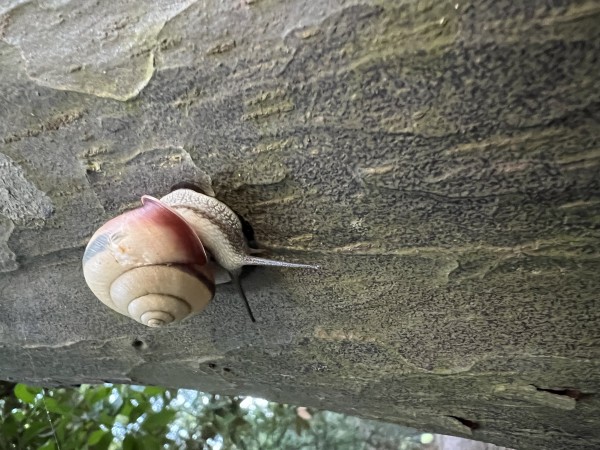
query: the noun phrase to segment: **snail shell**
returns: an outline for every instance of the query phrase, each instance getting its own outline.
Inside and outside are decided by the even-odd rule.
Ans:
[[[187,222],[176,212],[153,197],[143,196],[142,207],[125,213],[104,224],[92,237],[86,248],[83,259],[83,271],[86,282],[98,299],[114,310],[150,327],[158,327],[179,321],[204,309],[214,296],[215,288],[213,274],[208,265],[208,258],[200,239]]]
[[[178,189],[158,200],[149,196],[142,197],[142,207],[125,213],[108,222],[93,235],[85,251],[83,262],[84,276],[92,292],[105,304],[116,311],[148,326],[157,327],[181,320],[204,309],[215,295],[215,276],[218,283],[233,281],[253,322],[255,319],[240,282],[241,268],[246,265],[276,266],[281,267],[318,269],[319,266],[273,260],[252,256],[238,217],[228,206],[214,198],[188,189]],[[210,261],[205,248],[210,252]]]

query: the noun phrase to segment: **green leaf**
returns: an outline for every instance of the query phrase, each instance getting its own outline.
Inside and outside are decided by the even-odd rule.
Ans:
[[[151,396],[162,395],[165,391],[165,389],[163,388],[158,387],[154,386],[146,386],[144,389],[144,394],[151,397]]]
[[[56,436],[59,441],[59,442],[63,442],[65,438],[66,430],[66,429],[70,422],[70,417],[68,418],[62,418],[59,423],[55,428],[55,432]]]
[[[86,394],[86,399],[89,404],[93,404],[102,401],[106,399],[110,396],[112,389],[111,387],[98,386],[87,391]]]
[[[92,446],[98,444],[107,433],[109,433],[105,431],[100,429],[91,433],[87,441],[88,445]]]
[[[144,394],[132,388],[131,388],[127,390],[128,391],[122,393],[121,396],[127,396],[131,399],[134,399],[140,403],[146,403],[149,401],[148,400]]]
[[[112,443],[114,439],[114,438],[111,432],[106,432],[106,433],[103,437],[99,443],[94,446],[94,450],[105,450],[109,448],[109,447]]]
[[[2,425],[1,429],[2,431],[2,436],[5,438],[11,438],[17,436],[18,432],[18,425],[16,420],[12,416],[8,416]]]
[[[32,388],[27,386],[23,384],[17,384],[14,389],[14,393],[16,397],[20,400],[25,403],[34,404],[36,395],[43,390],[39,388]]]
[[[47,411],[63,415],[67,415],[71,412],[71,408],[67,405],[60,404],[55,398],[49,397],[44,397],[43,403]]]
[[[136,450],[137,448],[137,443],[135,438],[131,435],[127,435],[124,440],[123,443],[122,449],[125,450]]]
[[[148,408],[149,405],[145,404],[147,405],[139,405],[134,408],[133,409],[129,415],[130,424],[131,423],[133,423],[137,421],[141,415],[145,413]]]
[[[131,414],[134,408],[131,403],[132,402],[126,401],[128,402],[123,402],[122,406],[118,412],[118,414],[123,415],[129,417],[131,422]]]
[[[163,409],[162,411],[153,414],[149,414],[142,425],[145,430],[151,431],[156,429],[160,427],[163,427],[171,423],[177,412],[174,410],[167,409]]]
[[[39,448],[38,450],[56,450],[56,445],[54,440],[49,440],[47,443],[40,447]]]
[[[21,443],[23,447],[27,447],[25,445],[40,435],[42,430],[45,430],[49,423],[46,421],[42,422],[37,422],[29,423],[29,427],[25,430],[22,436]]]
[[[145,450],[160,450],[162,447],[162,442],[157,438],[153,436],[149,435],[144,435],[146,436],[141,437],[141,447]]]
[[[103,410],[100,414],[100,423],[108,427],[108,428],[112,428],[113,425],[115,421],[115,417],[111,416],[104,411]]]

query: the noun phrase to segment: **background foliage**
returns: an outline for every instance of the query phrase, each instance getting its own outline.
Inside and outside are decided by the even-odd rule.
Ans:
[[[269,402],[248,397],[227,397],[202,393],[194,391],[122,385],[82,386],[75,388],[59,388],[47,389],[0,381],[0,449],[34,449],[47,450],[88,449],[99,450],[110,449],[138,450],[173,449],[237,449],[248,450],[271,449],[420,449],[421,433],[399,426],[354,418],[340,414]]]

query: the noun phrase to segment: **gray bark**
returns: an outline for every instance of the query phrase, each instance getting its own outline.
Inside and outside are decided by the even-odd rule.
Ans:
[[[600,384],[599,231],[600,217],[600,6],[597,1],[534,0],[412,1],[220,1],[118,2],[8,0],[0,8],[0,379],[60,385],[106,381],[194,388],[227,394],[249,394],[279,401],[340,411],[515,448],[600,448]],[[180,180],[211,184],[216,194],[253,224],[258,241],[275,258],[321,264],[321,272],[257,268],[242,281],[259,322],[251,323],[232,286],[224,285],[205,312],[166,329],[149,329],[107,309],[86,289],[81,270],[82,251],[91,234],[105,221],[138,204],[141,194],[162,195]]]

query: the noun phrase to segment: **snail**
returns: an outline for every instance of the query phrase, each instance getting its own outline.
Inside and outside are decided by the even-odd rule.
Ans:
[[[227,274],[235,285],[244,302],[252,321],[255,319],[240,282],[242,266],[251,265],[319,269],[314,265],[284,262],[253,256],[258,251],[250,248],[243,233],[241,220],[228,206],[213,197],[186,188],[177,189],[158,200],[150,196],[142,196],[142,207],[127,212],[107,222],[93,234],[85,250],[83,258],[83,273],[88,286],[98,299],[112,309],[150,327],[160,327],[181,320],[203,310],[215,295],[215,285],[228,281]]]

